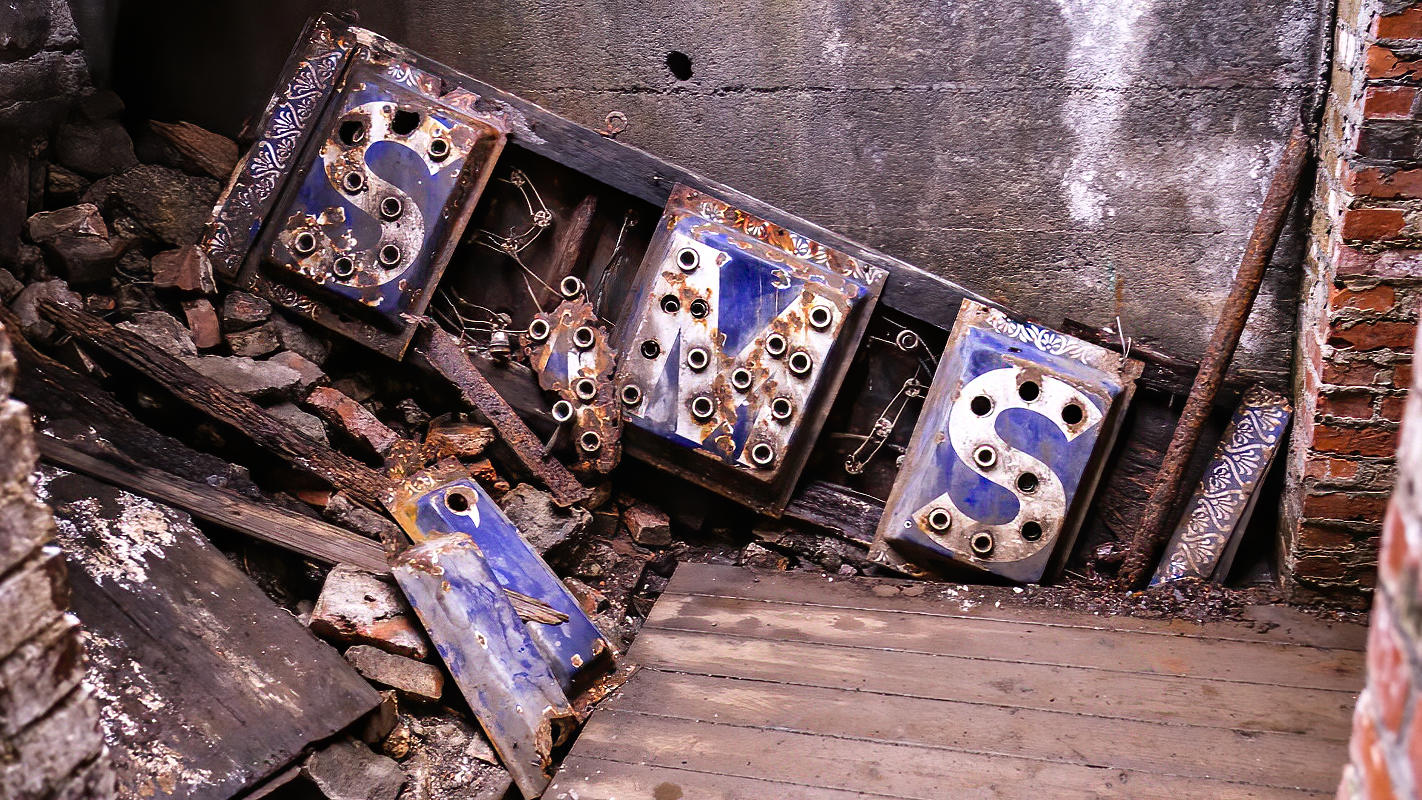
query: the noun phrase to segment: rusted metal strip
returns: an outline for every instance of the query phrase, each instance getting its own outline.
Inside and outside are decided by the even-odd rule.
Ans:
[[[1181,492],[1185,469],[1197,444],[1258,292],[1265,269],[1284,225],[1287,211],[1298,186],[1307,158],[1311,139],[1306,127],[1301,122],[1292,132],[1272,181],[1253,230],[1229,295],[1204,356],[1155,482],[1155,487],[1131,543],[1117,580],[1118,588],[1127,590],[1136,587],[1145,575],[1165,536],[1170,515]]]
[[[427,322],[421,341],[412,354],[417,360],[421,360],[456,388],[465,402],[485,417],[521,465],[548,488],[557,505],[565,507],[584,501],[590,496],[590,490],[578,481],[574,475],[556,459],[545,456],[543,444],[511,407],[473,365],[458,343],[432,322]]]
[[[314,475],[347,492],[355,499],[378,509],[388,481],[385,477],[365,465],[314,440],[269,416],[260,406],[203,375],[134,334],[117,328],[100,318],[47,300],[39,307],[44,316],[78,339],[149,377],[196,411],[238,430],[259,446],[271,452],[301,471]]]

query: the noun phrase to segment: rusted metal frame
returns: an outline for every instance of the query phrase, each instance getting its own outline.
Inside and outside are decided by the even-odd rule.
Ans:
[[[584,501],[590,496],[590,490],[579,482],[573,474],[557,460],[544,454],[543,444],[499,393],[474,366],[457,342],[431,321],[427,321],[421,340],[411,351],[410,356],[417,363],[422,362],[456,388],[466,404],[483,415],[494,428],[520,465],[548,488],[556,504],[565,507]]]
[[[1248,318],[1270,258],[1287,218],[1287,211],[1296,192],[1307,161],[1311,138],[1306,126],[1300,122],[1291,133],[1248,242],[1229,295],[1213,333],[1158,474],[1153,491],[1135,533],[1117,579],[1117,587],[1126,591],[1137,586],[1146,574],[1167,533],[1169,518],[1179,498],[1187,467]]]
[[[362,463],[315,441],[271,417],[258,405],[194,370],[135,334],[122,330],[95,316],[46,300],[39,306],[43,315],[73,336],[147,376],[195,410],[241,432],[257,444],[302,471],[316,476],[374,508],[378,508],[388,479]]]

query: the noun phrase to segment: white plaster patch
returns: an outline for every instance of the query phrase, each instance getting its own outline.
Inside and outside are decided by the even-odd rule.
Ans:
[[[100,586],[106,581],[118,587],[131,588],[146,583],[148,578],[147,565],[150,558],[164,558],[167,549],[177,542],[175,513],[146,498],[122,491],[116,495],[122,510],[115,519],[108,519],[96,498],[85,498],[67,503],[63,511],[55,515],[57,538],[64,549],[75,553],[83,551],[86,555],[83,561],[86,573]],[[36,495],[52,507],[48,489],[49,482],[70,473],[45,466],[36,473],[34,480]],[[102,544],[96,546],[89,542],[90,536]]]
[[[825,38],[822,45],[822,53],[826,61],[837,66],[843,65],[849,45],[842,40],[842,32],[838,26],[831,28],[830,32]]]
[[[1140,22],[1148,18],[1157,0],[1055,0],[1073,40],[1067,56],[1067,79],[1089,87],[1069,93],[1062,107],[1062,120],[1072,135],[1073,157],[1061,180],[1069,214],[1074,221],[1094,227],[1113,214],[1102,179],[1120,168],[1113,146],[1124,108],[1123,91],[1131,85],[1141,64],[1149,33]]]

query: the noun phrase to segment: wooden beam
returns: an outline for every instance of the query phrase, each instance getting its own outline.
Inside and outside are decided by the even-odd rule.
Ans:
[[[181,509],[200,519],[270,543],[328,564],[347,563],[378,574],[389,571],[385,551],[380,543],[328,523],[279,508],[254,502],[226,490],[186,480],[152,468],[133,463],[120,466],[94,457],[50,436],[40,435],[36,437],[41,457],[50,463],[100,480]]]
[[[47,300],[40,308],[44,315],[79,340],[138,371],[160,384],[175,397],[206,416],[230,426],[298,469],[316,476],[374,508],[378,508],[389,481],[373,469],[314,440],[269,416],[260,406],[200,373],[135,334],[122,330],[95,316]]]

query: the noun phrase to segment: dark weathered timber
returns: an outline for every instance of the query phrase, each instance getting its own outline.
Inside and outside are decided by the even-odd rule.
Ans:
[[[1311,137],[1306,125],[1299,123],[1292,132],[1257,219],[1232,287],[1205,353],[1155,483],[1155,487],[1132,541],[1117,580],[1118,588],[1132,589],[1145,577],[1168,531],[1169,518],[1182,489],[1184,475],[1251,310],[1271,255],[1287,218],[1287,211],[1296,192],[1309,152]]]
[[[1234,620],[1208,623],[1096,615],[1031,604],[1008,588],[867,579],[681,564],[628,656],[642,668],[591,717],[548,793],[594,798],[629,797],[818,797],[1180,798],[1302,798],[1331,796],[1345,753],[1351,712],[1364,677],[1363,625],[1330,626],[1309,618],[1299,628],[1249,628]]]
[[[21,335],[19,322],[8,308],[0,304],[0,321],[9,337],[20,368],[13,395],[40,411],[51,424],[62,419],[69,419],[90,427],[106,442],[136,461],[176,474],[197,476],[253,499],[267,499],[243,469],[215,456],[198,451],[145,425],[95,381],[37,350]]]
[[[884,509],[883,503],[874,498],[826,481],[815,480],[804,483],[797,489],[784,513],[783,518],[824,530],[866,547],[870,546]]]
[[[805,235],[822,244],[841,251],[865,263],[887,269],[889,274],[880,302],[886,306],[918,318],[943,329],[950,328],[962,299],[969,298],[999,308],[1000,304],[903,261],[887,255],[725,185],[561,117],[528,100],[476,79],[461,81],[486,99],[503,105],[514,125],[508,142],[545,157],[658,207],[665,206],[674,185],[680,183],[710,193],[745,211]]]
[[[314,638],[294,616],[275,604],[208,541],[180,512],[136,498],[107,483],[42,468],[41,491],[61,519],[60,537],[69,567],[73,610],[86,628],[91,678],[106,701],[107,737],[120,781],[120,796],[223,800],[283,769],[311,743],[342,730],[378,704],[381,697],[330,646]]]
[[[1169,354],[1139,343],[1131,343],[1130,356],[1143,362],[1143,372],[1137,382],[1140,387],[1183,397],[1187,396],[1199,369],[1199,364]],[[1223,379],[1215,399],[1215,406],[1232,410],[1249,386],[1259,382],[1274,389],[1287,385],[1288,374],[1249,370],[1240,372],[1238,377]],[[1094,327],[1066,317],[1060,327],[1060,331],[1116,352],[1123,352],[1119,335],[1108,329]]]
[[[588,194],[577,206],[567,220],[555,243],[549,269],[550,277],[555,280],[574,273],[588,246],[588,237],[598,206],[597,196]]]
[[[80,340],[144,374],[195,410],[233,428],[298,469],[318,477],[370,506],[379,508],[387,479],[360,462],[317,442],[267,415],[261,407],[201,374],[134,334],[121,330],[90,314],[48,301],[40,307],[46,317]]]
[[[198,518],[281,547],[328,564],[346,563],[377,573],[388,571],[385,551],[380,543],[328,523],[268,505],[253,502],[231,492],[185,479],[135,463],[117,465],[91,456],[52,437],[41,435],[36,440],[43,460],[181,509]]]
[[[411,352],[411,359],[423,363],[455,387],[466,404],[483,415],[494,428],[520,465],[548,488],[557,504],[565,507],[586,500],[591,491],[582,484],[556,459],[545,455],[543,445],[514,410],[474,366],[457,342],[432,322],[427,321],[424,332]]]

